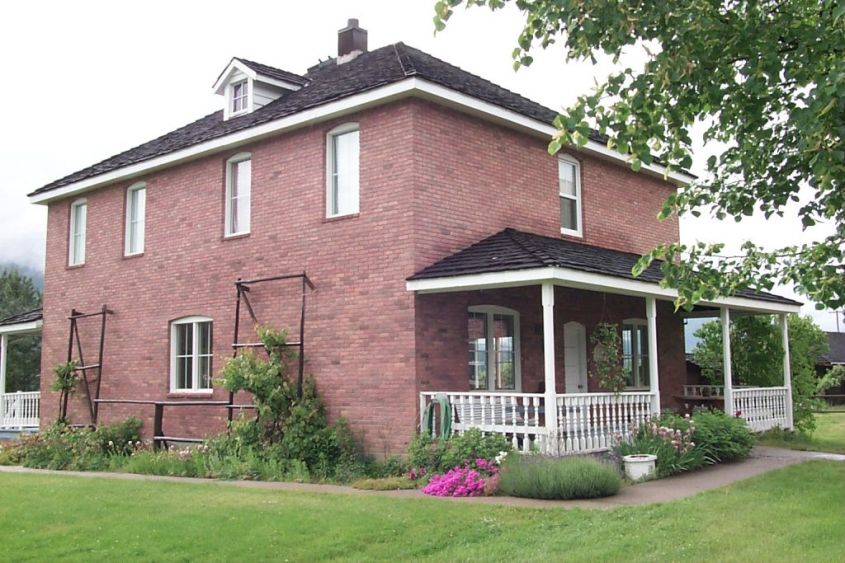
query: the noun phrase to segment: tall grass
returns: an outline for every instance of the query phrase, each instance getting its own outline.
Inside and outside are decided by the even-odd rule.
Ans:
[[[539,456],[525,456],[512,454],[505,460],[499,477],[498,494],[520,497],[543,499],[571,499],[605,497],[615,495],[621,487],[621,479],[617,468],[607,463],[584,457],[575,457],[555,458]]]

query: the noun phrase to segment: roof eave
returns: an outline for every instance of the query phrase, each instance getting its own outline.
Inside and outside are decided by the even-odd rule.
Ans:
[[[653,297],[657,299],[669,301],[677,298],[677,290],[662,287],[656,283],[555,266],[495,272],[417,279],[411,278],[406,281],[406,290],[418,293],[441,293],[537,285],[545,283],[580,289],[642,297]],[[762,314],[776,314],[799,313],[802,305],[761,300],[744,297],[732,296],[709,301],[700,301],[700,305],[728,308]]]

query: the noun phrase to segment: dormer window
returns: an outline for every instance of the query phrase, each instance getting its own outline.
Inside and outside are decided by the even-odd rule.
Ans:
[[[244,112],[248,110],[249,100],[249,85],[248,80],[242,80],[231,85],[231,111],[230,115],[236,115]]]

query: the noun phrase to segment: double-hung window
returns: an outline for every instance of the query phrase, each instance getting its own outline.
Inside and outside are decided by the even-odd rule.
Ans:
[[[249,86],[248,80],[242,80],[231,85],[231,95],[230,115],[234,115],[239,114],[248,110]]]
[[[133,184],[128,188],[126,198],[125,252],[126,256],[136,255],[144,252],[145,226],[146,188],[145,183]]]
[[[560,221],[561,233],[577,236],[582,236],[580,163],[572,157],[566,156],[561,156],[558,161],[560,208]]]
[[[69,255],[68,264],[72,266],[85,264],[86,242],[87,216],[87,201],[82,199],[72,202],[70,209],[69,242]]]
[[[251,155],[247,153],[240,153],[227,160],[226,167],[225,221],[225,236],[231,236],[250,233],[251,211]]]
[[[648,333],[646,319],[628,319],[622,322],[622,349],[623,369],[627,380],[625,386],[634,389],[643,389],[649,387]]]
[[[521,386],[520,371],[519,334],[519,314],[515,311],[501,307],[491,306],[469,307],[468,316],[468,349],[469,353],[468,364],[469,386],[471,390],[494,391],[512,391],[519,390]]]
[[[187,392],[210,391],[212,387],[211,381],[212,357],[212,319],[205,317],[196,316],[181,319],[171,322],[171,392]]]
[[[339,126],[327,135],[327,206],[326,213],[327,217],[333,217],[359,213],[359,131],[356,123]]]

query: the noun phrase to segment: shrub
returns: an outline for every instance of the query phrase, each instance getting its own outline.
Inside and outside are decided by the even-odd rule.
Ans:
[[[432,476],[427,485],[421,490],[425,494],[435,496],[457,497],[480,496],[484,494],[492,494],[495,490],[499,472],[498,467],[492,462],[480,458],[475,460],[474,464],[469,464],[451,469],[444,474]]]
[[[706,455],[706,451],[696,445],[694,441],[695,424],[683,419],[664,417],[657,420],[652,420],[632,430],[631,438],[626,441],[620,441],[614,449],[619,456],[638,454],[652,454],[658,457],[655,463],[658,477],[664,477],[681,472],[697,469],[710,462]]]
[[[370,478],[360,479],[352,482],[352,487],[357,489],[366,490],[375,490],[380,491],[417,489],[417,484],[415,481],[403,476],[392,476],[394,477],[374,478]]]
[[[411,466],[417,468],[422,468],[429,473],[440,473],[456,467],[467,465],[473,465],[478,458],[489,461],[494,459],[502,452],[509,452],[512,448],[510,442],[501,434],[490,434],[485,436],[477,429],[470,429],[462,434],[453,436],[448,440],[433,438],[426,433],[419,434],[412,439],[408,449],[408,460]]]
[[[620,490],[621,480],[618,470],[610,464],[585,457],[573,457],[555,458],[531,455],[509,455],[503,463],[498,480],[498,494],[529,498],[566,500],[570,499],[603,497],[615,495]]]
[[[754,437],[742,418],[729,416],[723,412],[715,410],[701,410],[694,413],[692,420],[695,429],[693,437],[698,449],[703,450],[705,457],[712,463],[731,461],[741,459],[748,456],[754,443]]]

